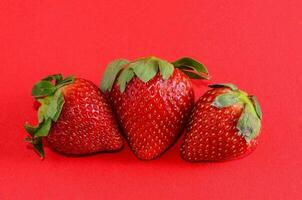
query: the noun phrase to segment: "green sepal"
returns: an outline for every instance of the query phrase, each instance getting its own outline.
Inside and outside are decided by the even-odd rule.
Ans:
[[[261,116],[262,116],[260,107],[258,102],[256,98],[252,96],[248,96],[246,92],[238,89],[234,84],[230,83],[224,83],[220,84],[213,84],[208,87],[215,88],[228,88],[231,90],[226,93],[221,94],[216,97],[212,103],[212,106],[219,108],[223,108],[231,106],[237,103],[241,103],[244,107],[242,112],[238,120],[236,127],[238,130],[238,132],[246,141],[248,143],[254,138],[258,136],[261,126]]]
[[[194,72],[186,70],[180,70],[190,78],[193,79],[207,79]]]
[[[42,140],[42,136],[47,135],[50,129],[51,125],[51,120],[49,119],[45,121],[44,121],[37,126],[30,126],[27,122],[24,126],[25,130],[31,135],[31,137],[27,137],[26,136],[25,141],[31,143],[36,151],[37,151],[42,159],[44,156],[44,152]]]
[[[244,109],[237,123],[237,126],[236,126],[239,131],[239,134],[243,136],[247,143],[249,143],[253,138],[257,137],[260,131],[261,125],[261,121],[260,119],[254,111],[252,106],[246,105],[245,105]]]
[[[51,121],[52,123],[51,119],[47,119],[45,120],[41,123],[39,125],[35,132],[34,137],[34,138],[43,137],[47,136],[50,130],[51,126]]]
[[[66,85],[70,84],[74,82],[75,78],[74,76],[70,76],[63,79],[62,75],[58,74],[52,75],[47,77],[43,79],[34,86],[32,90],[32,94],[41,105],[38,110],[38,126],[30,126],[27,122],[24,126],[25,130],[32,136],[27,138],[26,141],[32,143],[35,149],[40,155],[42,158],[44,155],[42,140],[42,137],[46,137],[49,133],[52,123],[57,121],[60,115],[65,101],[62,92],[60,88]]]
[[[191,58],[186,57],[182,58],[171,63],[174,65],[174,66],[182,71],[191,78],[194,79],[208,79],[210,78],[209,75],[207,68],[201,63],[200,63],[193,59]]]
[[[46,114],[47,118],[49,118],[53,120],[55,122],[57,121],[59,117],[63,107],[64,103],[65,103],[64,98],[61,91],[58,90],[51,99],[49,104],[48,107]]]
[[[63,76],[60,74],[53,74],[55,75],[51,75],[46,77],[41,80],[43,81],[47,81],[51,83],[53,82],[51,81],[54,81],[54,85],[55,85],[57,89],[73,82],[74,82],[75,77],[72,75],[67,77],[63,79]]]
[[[57,121],[59,117],[65,101],[61,91],[59,90],[57,90],[54,95],[50,96],[45,96],[47,97],[37,99],[37,101],[41,104],[38,110],[38,122],[40,123],[44,120],[51,119],[56,122]]]
[[[32,126],[30,125],[26,122],[24,125],[25,130],[32,136],[34,136],[36,131],[38,128],[38,126]]]
[[[37,99],[37,101],[41,104],[38,110],[38,122],[41,123],[42,123],[44,119],[46,119],[47,114],[46,116],[46,114],[48,110],[50,102],[52,98],[52,96],[48,96],[48,97]]]
[[[213,102],[212,105],[218,108],[222,108],[230,106],[236,103],[240,102],[240,100],[237,95],[236,95],[233,93],[223,93],[225,94],[218,95]]]
[[[37,138],[33,140],[32,138],[28,137],[24,139],[26,140],[25,141],[33,145],[34,148],[37,153],[38,153],[41,158],[42,159],[43,159],[45,154],[44,152],[42,138]]]
[[[53,81],[54,79],[55,83],[56,84],[62,81],[63,80],[63,76],[60,74],[53,74],[55,75],[50,75],[42,79],[42,80],[49,81]]]
[[[194,67],[198,72],[202,72],[203,73],[208,74],[208,71],[206,67],[201,63],[200,63],[197,61],[193,59],[188,57],[184,57],[184,58],[179,59],[171,63],[176,67],[187,66],[189,66]]]
[[[100,88],[103,93],[104,93],[107,91],[109,91],[110,92],[118,74],[122,69],[125,65],[129,63],[129,61],[124,59],[117,59],[108,64],[108,65],[104,73],[102,80],[100,84]]]
[[[34,85],[34,86],[32,90],[32,96],[36,98],[52,95],[56,90],[56,87],[49,81],[43,80],[41,81]]]
[[[219,83],[215,84],[212,84],[208,86],[211,88],[218,88],[223,87],[228,88],[234,91],[237,91],[238,90],[237,86],[231,83]]]
[[[138,60],[129,64],[129,68],[131,68],[137,77],[145,83],[152,79],[157,74],[158,70],[158,62],[154,59],[140,59],[142,60]]]
[[[66,85],[70,84],[74,82],[75,78],[72,74],[71,76],[69,76],[62,80],[56,83],[56,88],[58,89]]]
[[[255,108],[257,114],[260,119],[262,119],[262,111],[260,105],[256,96],[250,96],[251,101],[252,101]]]
[[[159,69],[162,76],[164,80],[170,79],[168,78],[173,74],[174,70],[174,66],[170,63],[164,60],[159,60],[157,61],[158,63]]]
[[[156,57],[150,56],[152,57],[147,57],[141,58],[129,63],[125,60],[126,62],[119,63],[119,59],[110,63],[105,71],[104,75],[102,79],[100,87],[103,92],[108,91],[110,92],[115,81],[117,78],[117,83],[119,86],[121,92],[124,92],[127,84],[131,81],[133,77],[137,76],[136,77],[145,83],[146,83],[155,77],[159,70],[163,80],[168,80],[173,74],[175,66],[177,67],[191,78],[198,79],[207,79],[209,78],[207,69],[200,63],[190,58],[183,58],[173,63],[169,63],[169,62]]]
[[[32,96],[36,98],[39,98],[52,95],[55,91],[61,87],[62,87],[71,83],[74,82],[74,76],[70,76],[64,79],[62,79],[62,75],[61,74],[58,74],[54,75],[48,76],[37,83],[34,86],[32,90]],[[53,84],[52,81],[55,81]]]
[[[131,68],[127,68],[123,70],[118,78],[117,82],[120,88],[120,92],[121,90],[122,94],[125,90],[127,83],[129,83],[134,76],[134,73],[132,69]]]
[[[32,126],[27,123],[24,126],[25,130],[34,138],[43,137],[47,136],[51,127],[51,119],[45,119],[47,120],[43,120],[42,122],[37,125],[39,126]]]

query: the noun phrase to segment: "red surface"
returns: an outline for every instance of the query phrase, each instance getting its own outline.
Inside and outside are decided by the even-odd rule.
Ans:
[[[302,174],[301,147],[302,138],[301,95],[302,38],[301,1],[297,0],[244,0],[214,0],[138,1],[97,1],[19,0],[10,1],[0,0],[0,7],[0,106],[0,129],[1,133],[0,148],[0,199],[301,199]],[[243,159],[231,162],[191,164],[181,160],[179,154],[179,142],[169,151],[159,159],[151,162],[143,162],[136,159],[127,146],[121,153],[112,154],[99,154],[87,157],[66,157],[46,149],[46,159],[42,162],[25,144],[23,140],[26,134],[22,127],[25,121],[35,122],[35,115],[32,98],[30,94],[31,86],[42,77],[51,73],[61,72],[65,74],[74,74],[91,80],[98,84],[107,63],[114,58],[123,57],[130,59],[148,55],[155,55],[171,60],[187,55],[200,60],[207,65],[215,82],[231,81],[251,93],[256,94],[262,106],[264,114],[262,136],[259,147],[253,154]],[[194,82],[197,98],[205,91],[205,82]]]

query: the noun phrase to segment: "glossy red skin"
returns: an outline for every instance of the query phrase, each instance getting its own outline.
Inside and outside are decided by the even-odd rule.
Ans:
[[[181,133],[183,129],[194,103],[194,94],[190,79],[183,73],[177,69],[175,69],[173,74],[168,80],[164,81],[159,73],[151,80],[149,82],[145,83],[136,77],[131,80],[123,94],[120,92],[119,87],[115,84],[113,89],[110,93],[110,97],[128,142],[134,153],[139,159],[146,160],[155,159],[165,152],[171,145],[173,145]]]
[[[62,91],[65,101],[61,114],[57,122],[53,124],[47,139],[49,146],[58,151],[65,154],[73,154],[78,155],[94,153],[95,152],[120,150],[123,146],[123,140],[119,130],[118,125],[114,117],[114,114],[109,104],[106,99],[101,93],[98,87],[90,81],[82,79],[76,79],[74,83],[63,87]]]
[[[226,88],[215,88],[205,93],[197,102],[190,117],[181,149],[181,155],[184,160],[192,162],[207,161],[220,161],[244,157],[255,149],[258,143],[257,138],[253,139],[248,144],[246,141],[238,132],[236,126],[239,118],[243,110],[243,104],[238,103],[229,107],[221,108],[217,108],[211,105],[217,95],[231,91]]]

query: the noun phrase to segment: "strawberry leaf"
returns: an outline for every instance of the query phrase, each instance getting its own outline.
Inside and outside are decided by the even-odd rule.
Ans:
[[[25,141],[32,144],[37,153],[40,155],[41,159],[45,158],[44,157],[44,151],[43,147],[42,138],[35,138],[34,140],[31,138],[27,137],[26,139],[25,137]]]
[[[124,90],[125,92],[126,84],[130,82],[130,80],[134,77],[134,73],[132,69],[131,68],[127,68],[123,70],[120,75],[118,79],[118,85],[120,86],[120,90],[123,94]]]
[[[257,96],[250,96],[251,101],[252,101],[257,114],[260,119],[262,119],[262,111],[259,103],[257,98],[255,97]]]
[[[46,113],[47,117],[46,120],[48,117],[50,118],[54,121],[56,122],[57,121],[59,117],[65,101],[64,102],[64,98],[61,92],[61,91],[58,90],[55,94],[51,99]]]
[[[55,81],[55,85],[56,84],[62,81],[63,80],[63,76],[60,74],[56,74],[48,76],[41,80],[50,81],[54,80]]]
[[[181,71],[186,74],[189,78],[194,79],[209,79],[207,78],[206,78],[198,73],[195,73],[197,72],[190,70],[192,71],[182,69]]]
[[[66,78],[56,83],[56,88],[58,89],[64,86],[74,82],[75,78],[72,74],[71,76],[66,77]]]
[[[38,99],[38,100],[41,104],[38,110],[38,120],[40,124],[43,120],[52,119],[53,121],[57,121],[59,117],[65,101],[64,102],[64,98],[60,90],[57,90],[53,96],[49,96],[42,98]]]
[[[41,123],[40,123],[38,127],[35,131],[34,138],[43,137],[47,136],[51,127],[51,119],[46,119],[48,120],[45,120]]]
[[[37,99],[40,103],[41,104],[38,110],[38,119],[39,123],[42,123],[44,119],[48,118],[47,117],[46,114],[49,106],[49,102],[52,97],[50,95],[49,97],[41,98],[42,99]]]
[[[158,62],[159,69],[162,76],[164,80],[170,79],[168,78],[173,74],[174,70],[174,66],[170,63],[166,61],[162,60],[157,60]]]
[[[214,107],[221,108],[227,107],[239,102],[240,102],[240,100],[237,95],[236,95],[233,93],[226,93],[222,94],[218,96],[217,96],[212,104]]]
[[[107,67],[105,71],[100,85],[101,91],[105,93],[107,91],[109,91],[110,92],[118,74],[125,65],[129,63],[129,61],[124,59],[118,59],[113,61],[107,66]]]
[[[197,61],[192,59],[192,58],[185,57],[171,63],[176,67],[177,68],[178,68],[188,75],[191,78],[196,79],[209,79],[208,72],[207,68],[201,63],[197,62]],[[193,75],[194,72],[197,75]],[[187,71],[189,69],[192,71]]]
[[[32,126],[30,125],[26,122],[24,126],[25,130],[32,136],[34,136],[36,131],[38,128],[38,126]]]
[[[191,58],[187,57],[185,57],[180,59],[176,61],[175,61],[172,63],[175,67],[188,66],[194,67],[196,70],[196,71],[201,72],[207,74],[208,74],[208,70],[207,69],[203,64],[196,61]]]
[[[31,143],[36,151],[37,151],[42,159],[44,157],[44,153],[42,141],[42,136],[47,136],[49,132],[51,125],[51,120],[50,119],[46,120],[45,120],[37,126],[30,126],[27,122],[24,126],[25,130],[32,136],[30,137],[25,138],[25,141]]]
[[[48,81],[43,80],[41,81],[34,85],[34,86],[32,90],[32,96],[34,96],[36,98],[52,95],[56,90],[55,86]]]
[[[36,138],[32,143],[34,148],[39,154],[42,160],[44,157],[44,151],[43,147],[42,138]]]
[[[133,71],[137,77],[141,80],[146,83],[147,82],[153,78],[157,73],[158,69],[158,63],[153,59],[147,59],[145,60],[138,60],[134,62],[129,64],[129,67],[134,70]]]
[[[244,109],[237,123],[237,129],[239,130],[239,134],[243,136],[244,138],[248,143],[259,134],[261,126],[261,122],[251,106],[247,105],[245,105]]]
[[[219,83],[215,84],[212,84],[208,86],[211,88],[218,88],[225,87],[230,89],[234,91],[237,91],[238,90],[237,86],[231,83]]]

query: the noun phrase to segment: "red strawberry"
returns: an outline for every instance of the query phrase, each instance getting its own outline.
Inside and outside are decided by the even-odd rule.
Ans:
[[[207,70],[203,65],[189,58],[184,58],[172,63],[153,57],[149,57],[130,62],[123,60],[117,60],[111,63],[106,70],[101,85],[102,92],[109,92],[108,94],[114,107],[129,144],[137,157],[143,160],[150,160],[158,157],[166,151],[170,146],[174,144],[184,127],[185,123],[194,103],[194,94],[190,80],[187,75],[193,78],[207,78]],[[117,82],[114,81],[118,75]]]
[[[42,144],[42,138],[46,137],[50,147],[62,153],[78,155],[86,154],[103,151],[110,151],[122,149],[123,144],[123,140],[113,113],[109,104],[96,85],[86,79],[75,78],[71,76],[63,79],[61,75],[53,75],[46,78],[39,82],[33,87],[32,94],[41,104],[38,110],[38,118],[39,124],[35,127],[30,126],[26,123],[25,128],[30,135],[26,140],[32,143],[34,147],[43,158],[44,152]]]
[[[255,149],[257,145],[261,126],[262,113],[258,102],[255,96],[250,96],[245,93],[232,84],[218,84],[214,85],[211,85],[212,89],[207,92],[199,99],[194,108],[191,115],[181,150],[181,154],[184,159],[191,162],[206,161],[218,161],[238,158],[246,155]]]

